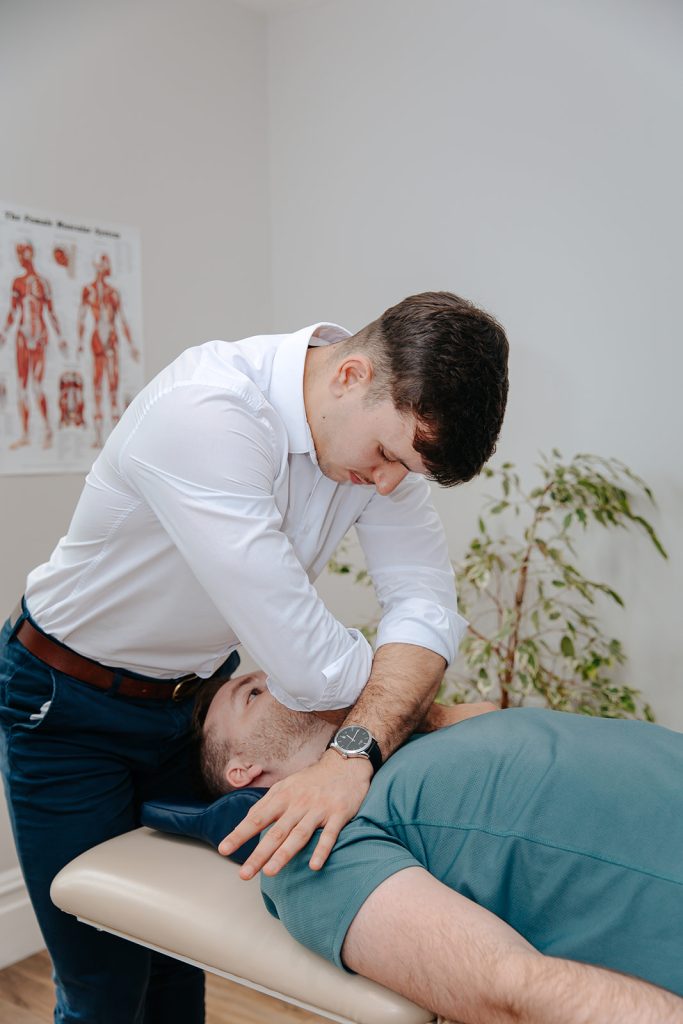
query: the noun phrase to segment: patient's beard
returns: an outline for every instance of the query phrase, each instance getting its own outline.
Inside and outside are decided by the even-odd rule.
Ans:
[[[275,703],[268,715],[259,724],[258,733],[251,738],[241,753],[246,754],[253,763],[275,764],[284,769],[288,763],[298,757],[305,746],[311,749],[311,763],[315,762],[322,754],[336,728],[313,713],[296,711],[286,708],[283,704]]]

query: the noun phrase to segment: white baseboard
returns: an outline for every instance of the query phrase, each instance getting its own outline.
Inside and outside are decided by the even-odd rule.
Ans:
[[[39,929],[25,886],[20,869],[18,867],[0,872],[0,970],[45,948],[45,944]]]

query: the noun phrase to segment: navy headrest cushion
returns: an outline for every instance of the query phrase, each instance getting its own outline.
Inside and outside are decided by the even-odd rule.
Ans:
[[[266,793],[268,789],[252,787],[233,791],[210,803],[190,801],[181,802],[168,800],[148,801],[142,805],[141,824],[160,831],[198,838],[217,848],[219,844],[243,819],[253,805]],[[257,835],[231,854],[229,859],[240,864],[244,863],[260,840]]]

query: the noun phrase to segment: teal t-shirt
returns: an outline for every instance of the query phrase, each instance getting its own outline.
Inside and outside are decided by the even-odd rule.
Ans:
[[[633,974],[683,995],[683,735],[649,723],[593,718],[538,709],[514,709],[485,715],[411,741],[389,759],[376,776],[357,816],[344,828],[324,869],[314,873],[307,866],[318,836],[274,878],[262,877],[262,891],[267,907],[306,946],[342,967],[341,947],[350,924],[367,897],[386,878],[405,867],[421,866],[450,887],[505,920],[540,951]]]

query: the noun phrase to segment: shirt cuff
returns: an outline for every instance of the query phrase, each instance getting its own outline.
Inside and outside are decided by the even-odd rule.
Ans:
[[[267,678],[267,686],[273,697],[289,709],[306,712],[324,710],[334,710],[351,706],[355,703],[366,684],[371,672],[373,653],[371,646],[360,631],[354,628],[348,628],[347,632],[352,643],[350,647],[338,658],[322,670],[321,691],[319,695],[293,694],[287,691],[272,677]]]
[[[460,642],[465,634],[468,626],[468,621],[456,612],[436,603],[421,599],[413,598],[388,612],[381,620],[377,632],[376,649],[385,644],[392,643],[403,643],[423,647],[443,656],[449,666],[457,654]]]

